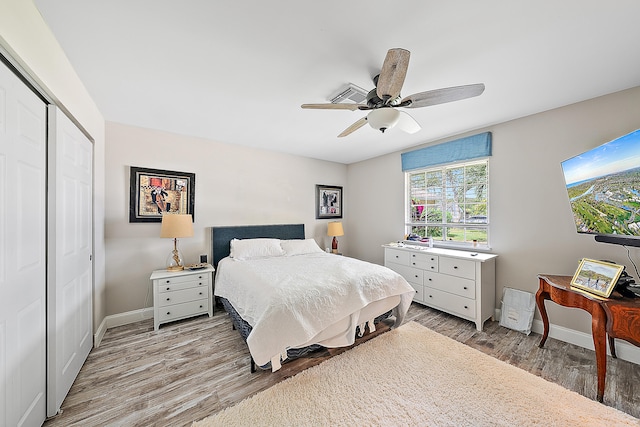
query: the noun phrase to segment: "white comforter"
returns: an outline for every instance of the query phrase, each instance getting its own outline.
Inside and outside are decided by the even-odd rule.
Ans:
[[[344,334],[336,339],[335,345],[328,339],[321,343],[327,347],[353,344],[357,317],[361,309],[370,303],[394,296],[400,296],[400,303],[394,310],[397,327],[401,324],[415,292],[402,276],[385,267],[347,257],[323,253],[263,258],[245,260],[226,258],[219,262],[215,282],[215,294],[230,301],[240,316],[253,327],[246,341],[255,363],[259,366],[272,362],[272,370],[280,368],[280,360],[284,360],[288,348],[304,347],[323,330],[338,321],[351,317],[349,342],[345,343]]]

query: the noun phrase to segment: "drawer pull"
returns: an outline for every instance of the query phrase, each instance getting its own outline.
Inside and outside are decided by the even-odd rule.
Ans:
[[[418,278],[419,276],[417,274],[413,277]]]
[[[433,278],[428,278],[428,282],[429,280],[431,283],[432,279]]]
[[[429,267],[432,269],[435,269],[435,267],[433,266]]]
[[[201,308],[203,308],[203,305],[198,306]]]
[[[433,261],[436,259],[432,257],[430,260]]]
[[[466,290],[469,288],[465,286],[464,285],[463,289]]]
[[[167,315],[170,315],[170,312],[167,312]]]
[[[166,283],[170,283],[170,280],[166,280]]]
[[[458,266],[455,266],[452,268],[457,269],[458,269]]]
[[[169,291],[170,289],[170,287],[167,287],[166,290]]]
[[[170,301],[170,298],[166,298],[166,301]]]
[[[464,308],[467,309],[468,309],[468,306],[465,305]]]
[[[203,293],[201,292],[199,292],[199,295],[203,295]]]
[[[414,262],[412,262],[412,265],[416,265],[416,263]]]
[[[395,258],[399,258],[398,254],[397,256],[396,254]]]
[[[429,295],[429,298],[433,298],[433,296],[431,295]]]
[[[199,279],[202,279],[202,276],[198,276]]]

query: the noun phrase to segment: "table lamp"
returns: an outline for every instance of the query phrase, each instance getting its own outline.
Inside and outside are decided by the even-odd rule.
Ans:
[[[328,229],[327,236],[333,236],[332,245],[332,253],[337,254],[338,252],[338,242],[336,236],[343,236],[344,233],[341,221],[328,222]]]
[[[162,215],[161,231],[160,238],[174,238],[174,244],[173,249],[167,260],[167,271],[180,271],[184,269],[184,265],[182,255],[177,247],[177,239],[183,237],[192,237],[194,233],[193,230],[192,216],[189,214],[172,214],[166,213]]]

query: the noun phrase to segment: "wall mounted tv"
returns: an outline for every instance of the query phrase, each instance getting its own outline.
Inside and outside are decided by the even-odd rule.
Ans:
[[[595,241],[640,247],[640,129],[576,156],[561,163],[574,220],[578,233],[595,234]]]

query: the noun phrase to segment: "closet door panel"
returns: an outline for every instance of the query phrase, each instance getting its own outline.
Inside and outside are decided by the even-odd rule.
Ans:
[[[47,415],[52,416],[56,414],[92,347],[92,306],[93,274],[92,251],[93,247],[92,208],[92,143],[73,122],[58,109],[50,105],[49,172],[49,266],[48,323],[49,333],[48,362]]]
[[[46,413],[46,177],[46,104],[33,92],[4,64],[0,62],[0,356],[0,426],[40,426],[44,421]]]

